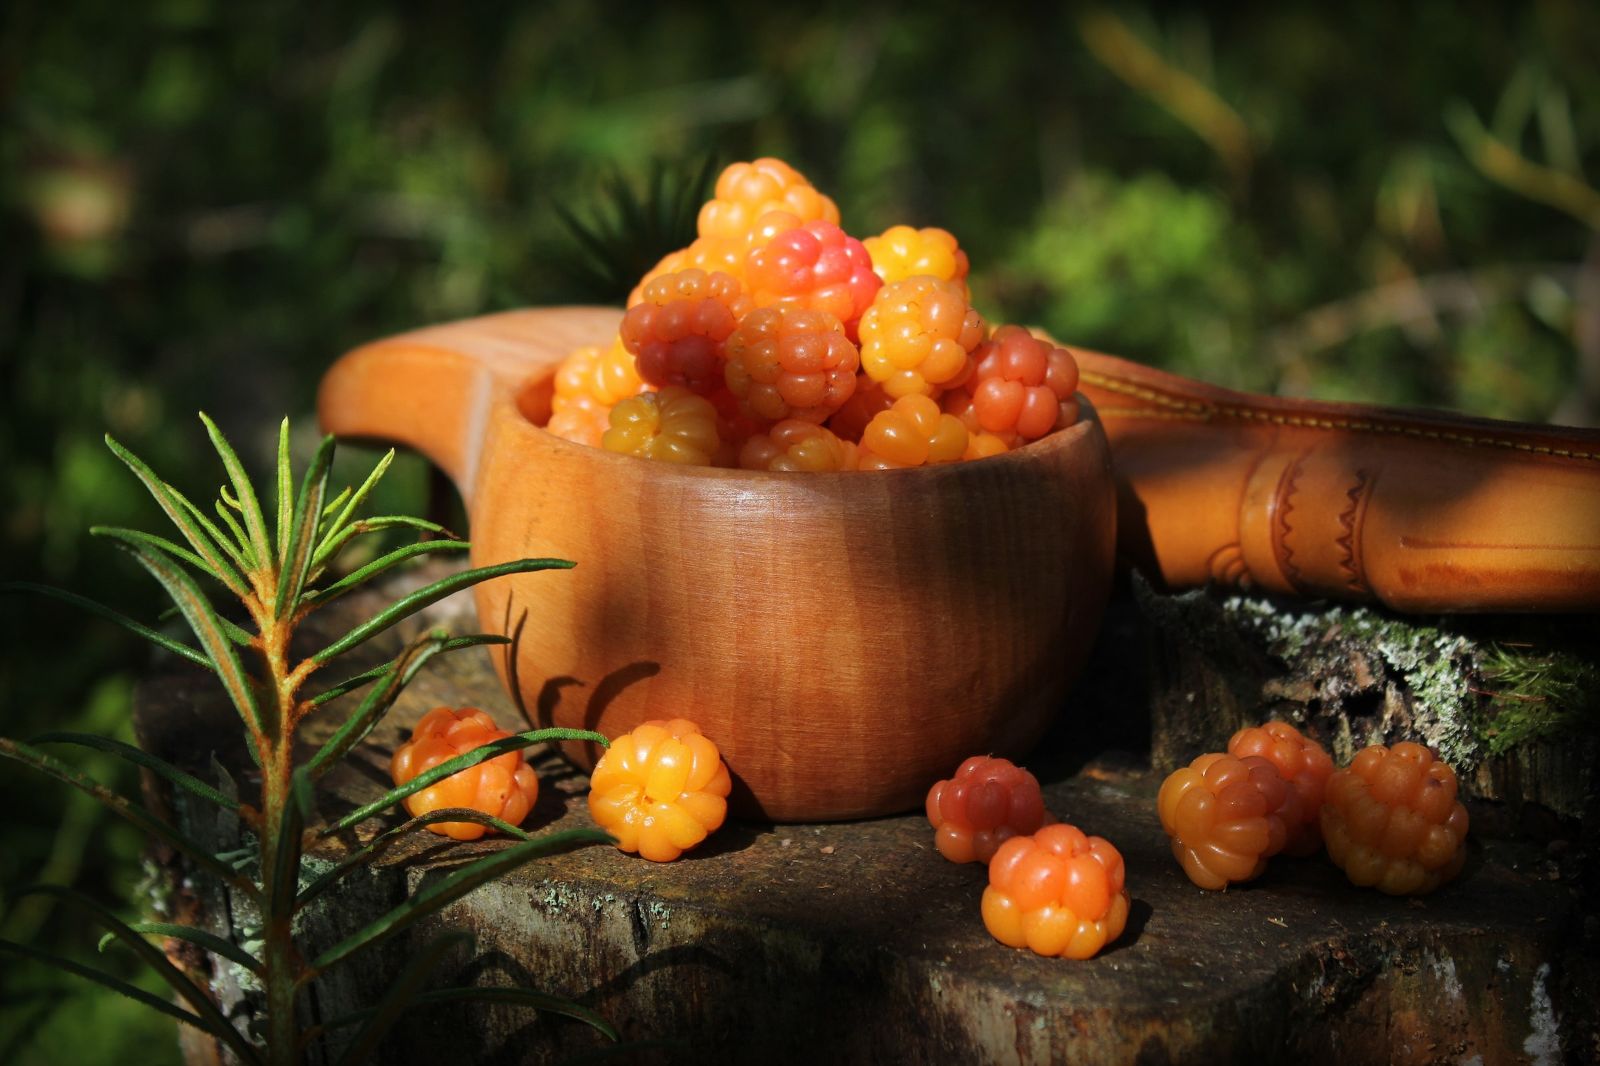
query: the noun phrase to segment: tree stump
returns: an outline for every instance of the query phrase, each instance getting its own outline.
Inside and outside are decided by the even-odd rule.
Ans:
[[[1112,840],[1124,853],[1133,905],[1128,930],[1114,946],[1088,962],[1042,959],[993,942],[978,917],[985,870],[943,861],[921,813],[840,825],[730,824],[684,860],[661,866],[600,846],[546,857],[472,893],[432,920],[319,980],[306,1000],[306,1025],[372,1004],[412,951],[447,927],[472,930],[478,944],[440,971],[441,982],[519,983],[572,998],[602,1013],[639,1046],[638,1061],[1150,1063],[1267,1060],[1540,1063],[1598,1055],[1594,966],[1584,958],[1596,939],[1592,906],[1577,894],[1581,842],[1561,853],[1542,843],[1477,832],[1463,877],[1430,897],[1406,901],[1351,887],[1325,859],[1279,860],[1256,882],[1218,894],[1195,889],[1173,861],[1153,808],[1162,768],[1257,712],[1232,681],[1201,671],[1172,646],[1172,627],[1153,593],[1122,591],[1114,602],[1091,667],[1031,765],[1056,816]],[[450,1006],[408,1013],[376,1059],[387,1064],[557,1062],[600,1047],[598,1036],[580,1024],[502,1005]],[[387,787],[386,761],[411,724],[435,704],[482,706],[507,728],[521,724],[481,648],[436,659],[351,763],[327,778],[317,801],[324,817],[337,817]],[[249,794],[235,721],[203,676],[177,672],[151,679],[138,700],[138,734],[152,751],[209,777],[225,765]],[[309,951],[327,946],[465,860],[504,845],[491,839],[464,845],[418,832],[323,898],[301,930]],[[537,754],[542,796],[525,826],[535,830],[588,826],[584,778],[549,751]],[[191,877],[181,882],[188,917],[233,938],[248,918],[216,885]],[[236,968],[211,960],[210,985],[224,1007],[246,1026],[258,999]],[[470,600],[452,597],[371,652],[372,663],[426,624],[473,631]],[[177,805],[173,815],[220,849],[238,846],[238,827]],[[342,599],[318,625],[339,632],[382,604],[372,592]],[[312,876],[398,817],[320,846],[307,861]],[[342,1034],[327,1034],[312,1047],[312,1062],[334,1061]],[[1147,646],[1169,663],[1142,686]],[[190,1041],[191,1063],[219,1061],[216,1049]],[[1194,702],[1179,698],[1187,677],[1202,688]],[[1177,612],[1209,609],[1179,599]]]

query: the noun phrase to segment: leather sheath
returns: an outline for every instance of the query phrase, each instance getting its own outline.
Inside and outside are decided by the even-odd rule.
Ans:
[[[1472,418],[1428,411],[1284,399],[1232,392],[1111,356],[1073,348],[1081,369],[1080,391],[1095,405],[1110,441],[1118,486],[1118,551],[1123,560],[1171,589],[1212,584],[1286,595],[1376,602],[1407,612],[1600,611],[1600,432]]]

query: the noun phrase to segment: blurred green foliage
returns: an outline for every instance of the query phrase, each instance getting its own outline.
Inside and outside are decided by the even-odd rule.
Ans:
[[[1581,0],[1360,6],[1333,11],[1309,3],[1080,11],[930,2],[881,12],[850,4],[654,6],[568,1],[530,5],[315,5],[217,0],[10,0],[0,12],[0,576],[76,587],[144,618],[157,598],[115,553],[84,551],[87,524],[150,525],[153,508],[99,442],[109,430],[162,470],[189,472],[179,487],[209,495],[216,480],[191,412],[211,410],[258,470],[267,468],[277,417],[309,412],[319,372],[340,350],[387,331],[521,304],[621,298],[615,286],[596,285],[560,209],[586,220],[605,216],[609,175],[775,154],[790,160],[839,201],[847,230],[864,236],[901,221],[952,229],[971,253],[977,297],[990,316],[1044,325],[1059,337],[1248,389],[1431,405],[1528,420],[1600,421],[1600,195],[1583,175],[1600,161],[1600,12]],[[7,734],[126,721],[133,679],[150,664],[132,638],[47,603],[1,605],[0,705]],[[7,817],[0,886],[69,873],[103,896],[132,899],[139,844],[41,784],[0,781]],[[0,1051],[7,1061],[111,1062],[158,1027],[118,1004],[24,996],[6,973]],[[427,476],[416,461],[391,478],[384,510],[423,508]],[[60,947],[78,935],[46,912],[28,919]]]

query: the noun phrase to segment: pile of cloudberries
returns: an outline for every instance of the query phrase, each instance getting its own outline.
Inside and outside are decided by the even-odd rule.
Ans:
[[[661,260],[633,289],[617,337],[607,346],[573,351],[556,371],[548,430],[559,437],[616,452],[677,463],[781,471],[827,471],[901,468],[987,457],[1019,447],[1076,422],[1078,369],[1072,353],[1017,326],[990,327],[970,302],[967,256],[947,230],[898,225],[862,241],[840,229],[837,206],[786,163],[767,157],[727,167],[699,214],[695,241]]]

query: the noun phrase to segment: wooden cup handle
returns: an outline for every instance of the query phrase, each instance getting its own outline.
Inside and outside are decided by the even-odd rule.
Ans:
[[[342,356],[325,374],[318,392],[318,417],[325,431],[344,437],[378,439],[412,447],[435,463],[451,478],[470,507],[479,458],[496,401],[511,403],[521,385],[553,370],[568,353],[582,345],[603,344],[616,333],[620,310],[600,307],[567,307],[521,310],[429,327],[366,344]]]

